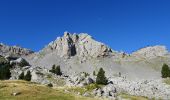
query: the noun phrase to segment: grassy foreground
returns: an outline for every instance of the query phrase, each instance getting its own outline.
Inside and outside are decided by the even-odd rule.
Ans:
[[[54,89],[44,86],[28,82],[24,81],[0,81],[0,100],[98,100],[93,98],[88,98],[84,97],[71,94],[67,94],[59,90]],[[11,95],[12,93],[16,93],[17,92],[21,93],[20,94],[16,96]]]

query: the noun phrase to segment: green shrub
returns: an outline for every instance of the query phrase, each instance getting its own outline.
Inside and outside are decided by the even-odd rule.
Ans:
[[[49,87],[53,87],[53,85],[54,84],[50,83],[46,85]]]
[[[102,67],[101,69],[100,67],[100,69],[97,75],[96,82],[97,84],[106,85],[108,81],[106,77],[105,76],[105,72]]]
[[[161,70],[162,76],[162,78],[165,78],[170,77],[170,70],[168,65],[166,64],[165,63],[162,67],[162,72]]]

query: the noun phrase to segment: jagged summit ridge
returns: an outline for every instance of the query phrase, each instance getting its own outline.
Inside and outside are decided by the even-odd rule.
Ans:
[[[0,55],[5,55],[3,56],[9,55],[13,55],[17,56],[28,55],[34,53],[34,52],[28,49],[19,47],[20,46],[9,46],[2,43],[0,43]]]
[[[47,46],[42,50],[48,52],[52,52],[50,51],[55,52],[57,52],[57,54],[63,57],[63,56],[65,57],[69,57],[77,55],[77,56],[86,57],[86,56],[95,57],[107,56],[108,55],[113,52],[112,51],[111,48],[110,48],[102,43],[95,41],[91,36],[86,33],[74,34],[76,33],[72,34],[67,32],[64,32],[64,36],[63,37],[59,37],[54,41],[53,41]]]

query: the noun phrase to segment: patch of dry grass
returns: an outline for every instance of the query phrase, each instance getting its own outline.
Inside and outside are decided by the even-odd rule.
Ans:
[[[16,80],[18,81],[0,81],[0,100],[97,100],[93,98],[89,98],[78,96],[76,96],[72,94],[67,94],[59,90],[54,89],[41,85],[28,82],[24,81],[20,81]],[[17,92],[22,93],[16,96],[11,95],[12,93],[16,93]]]
[[[139,96],[134,96],[125,94],[121,94],[120,97],[126,100],[149,100],[147,98]]]

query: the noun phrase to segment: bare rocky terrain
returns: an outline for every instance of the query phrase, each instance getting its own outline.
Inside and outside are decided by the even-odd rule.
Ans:
[[[59,37],[55,40],[48,44],[45,48],[38,52],[30,55],[25,58],[34,66],[40,66],[49,69],[53,64],[60,65],[62,69],[63,72],[67,74],[72,74],[82,72],[82,71],[91,74],[94,72],[92,71],[97,71],[101,66],[106,72],[107,76],[112,76],[116,75],[120,72],[123,76],[125,76],[130,79],[136,80],[137,79],[159,79],[161,75],[160,72],[161,68],[164,62],[165,63],[170,64],[170,55],[168,51],[165,46],[160,46],[160,45],[143,48],[131,54],[127,54],[123,52],[121,52],[115,51],[110,48],[104,44],[96,41],[89,35],[85,33],[75,34],[71,34],[67,32],[65,32],[63,37]]]
[[[114,99],[120,99],[118,95],[122,93],[138,96],[142,96],[151,99],[159,99],[159,98],[167,100],[170,98],[170,85],[165,84],[163,79],[161,77],[161,68],[164,63],[170,65],[170,54],[166,47],[161,45],[146,47],[129,54],[112,50],[109,46],[94,40],[91,36],[86,33],[74,34],[69,33],[65,32],[63,37],[59,37],[55,40],[50,43],[38,52],[33,52],[33,51],[15,46],[8,46],[0,43],[0,53],[13,67],[11,70],[12,77],[9,79],[13,80],[18,79],[19,75],[23,72],[31,71],[32,78],[31,81],[34,82],[47,85],[52,84],[57,87],[60,86],[77,87],[81,87],[89,85],[95,83],[97,77],[92,74],[98,72],[100,68],[103,68],[107,77],[109,81],[108,85],[104,86],[100,88],[94,88],[91,92],[87,91],[81,95],[85,96],[94,95],[92,96],[104,97]],[[60,65],[63,75],[59,76],[55,75],[49,71],[55,63],[55,65]],[[27,65],[22,66],[23,63]],[[69,90],[64,90],[67,92]]]

